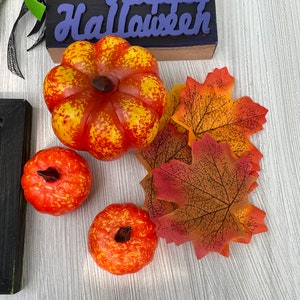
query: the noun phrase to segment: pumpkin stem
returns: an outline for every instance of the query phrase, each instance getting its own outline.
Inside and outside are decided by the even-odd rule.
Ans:
[[[117,232],[114,238],[117,243],[124,243],[130,240],[132,228],[131,226],[126,226],[128,227],[120,227],[120,228]]]
[[[43,177],[46,182],[54,182],[60,179],[60,174],[56,169],[52,167],[49,167],[45,170],[39,170],[38,169],[37,174]]]
[[[105,76],[97,76],[93,78],[92,82],[92,86],[102,93],[106,93],[110,92],[115,88],[114,84],[111,79]]]

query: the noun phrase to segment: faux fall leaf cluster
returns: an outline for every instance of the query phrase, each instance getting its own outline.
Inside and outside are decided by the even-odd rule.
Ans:
[[[161,130],[151,145],[147,148],[138,152],[137,157],[147,170],[147,175],[141,182],[146,194],[144,206],[157,226],[157,234],[168,242],[174,242],[177,246],[191,240],[198,260],[210,252],[217,252],[225,256],[229,256],[229,242],[249,243],[253,234],[268,231],[264,222],[265,212],[253,205],[249,201],[249,194],[257,185],[259,164],[262,154],[250,141],[250,135],[262,130],[267,109],[254,102],[248,97],[243,97],[236,100],[231,97],[235,79],[228,73],[227,67],[209,73],[203,85],[188,76],[184,85],[176,85],[168,96],[169,100],[168,107],[161,124]]]

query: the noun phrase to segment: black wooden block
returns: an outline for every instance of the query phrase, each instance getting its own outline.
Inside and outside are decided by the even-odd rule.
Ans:
[[[30,151],[31,119],[32,110],[31,106],[27,101],[19,99],[0,99],[0,196],[0,294],[13,294],[17,292],[21,289],[24,241],[25,227],[26,204],[20,183],[24,164],[29,159]]]

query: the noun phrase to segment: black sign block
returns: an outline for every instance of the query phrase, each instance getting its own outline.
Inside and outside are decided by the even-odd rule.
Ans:
[[[20,182],[25,162],[29,159],[30,151],[31,119],[32,109],[30,105],[27,101],[18,99],[0,99],[0,294],[13,294],[17,292],[21,289],[24,241],[26,206],[26,202],[24,198]]]

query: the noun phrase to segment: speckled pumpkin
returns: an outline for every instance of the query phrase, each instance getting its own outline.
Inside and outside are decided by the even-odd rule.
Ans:
[[[142,149],[150,144],[158,132],[158,126],[166,105],[166,90],[163,82],[160,78],[156,58],[146,49],[139,46],[132,46],[124,39],[114,36],[107,36],[95,43],[91,43],[87,41],[76,41],[66,48],[60,65],[55,66],[46,76],[44,83],[44,97],[48,108],[52,115],[52,125],[54,132],[61,142],[74,149],[88,151],[99,160],[110,160],[118,158],[129,150]]]
[[[88,234],[88,243],[89,251],[95,261],[100,267],[109,272],[116,275],[122,275],[136,272],[140,270],[152,261],[157,247],[158,241],[155,224],[151,220],[147,212],[131,203],[126,203],[122,204],[112,204],[108,206],[96,216],[90,227]]]
[[[21,180],[21,184],[23,189],[26,200],[33,205],[36,210],[42,213],[54,215],[62,215],[78,209],[87,198],[91,189],[93,178],[87,161],[81,156],[73,150],[56,146],[58,147],[52,147],[38,151],[31,159],[26,162]]]

